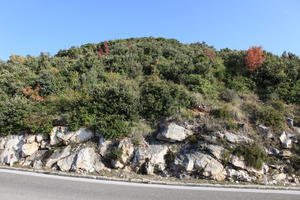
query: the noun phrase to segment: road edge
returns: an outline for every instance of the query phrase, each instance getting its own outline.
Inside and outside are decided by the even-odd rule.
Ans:
[[[226,188],[245,189],[278,190],[287,190],[300,191],[300,186],[285,186],[263,185],[257,185],[251,184],[247,185],[227,184],[223,184],[201,183],[189,183],[185,182],[165,181],[160,181],[148,179],[142,179],[122,178],[112,177],[97,175],[79,174],[57,171],[39,170],[26,168],[12,167],[0,165],[0,169],[10,170],[15,171],[28,172],[40,174],[51,175],[61,176],[65,177],[82,178],[97,180],[110,181],[114,181],[132,183],[149,184],[164,185],[177,186],[200,187],[205,187]]]

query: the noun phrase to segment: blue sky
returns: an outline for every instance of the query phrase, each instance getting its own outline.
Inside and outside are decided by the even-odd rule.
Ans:
[[[108,0],[104,1],[100,0],[0,0],[0,59],[5,60],[12,54],[37,56],[42,52],[48,52],[53,56],[58,50],[89,43],[95,43],[106,40],[134,37],[143,37],[147,36],[173,38],[185,43],[198,42],[204,41],[218,49],[222,48],[243,49],[258,45],[273,53],[280,54],[285,50],[300,55],[300,0],[294,0]]]

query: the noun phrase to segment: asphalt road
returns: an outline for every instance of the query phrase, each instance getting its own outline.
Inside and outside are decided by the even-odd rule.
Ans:
[[[40,174],[10,170],[0,169],[0,200],[139,200],[152,200],[156,199],[165,200],[188,200],[192,199],[203,200],[256,200],[260,199],[265,200],[300,200],[300,191],[274,190],[239,189],[207,187],[164,186],[164,185],[129,183],[88,179],[57,176]]]

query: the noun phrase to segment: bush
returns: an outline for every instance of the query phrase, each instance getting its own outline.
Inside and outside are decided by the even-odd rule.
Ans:
[[[284,121],[285,121],[284,117],[284,113],[279,110],[277,110],[270,106],[264,106],[266,107],[262,107],[262,109],[258,111],[258,115],[257,116],[260,123],[271,127],[275,130],[281,130],[284,126]]]
[[[259,147],[255,145],[250,146],[240,145],[242,146],[238,146],[234,149],[233,153],[238,156],[243,156],[245,160],[247,166],[252,167],[256,169],[261,169],[263,164],[267,157],[264,151]]]
[[[108,158],[111,160],[119,160],[121,157],[123,153],[122,149],[115,149],[113,150],[109,153]]]

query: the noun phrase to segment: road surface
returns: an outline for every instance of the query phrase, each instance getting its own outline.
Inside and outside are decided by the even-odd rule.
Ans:
[[[2,169],[0,169],[0,200],[139,200],[154,200],[158,199],[163,200],[189,200],[193,199],[198,200],[281,200],[300,200],[300,191],[276,190],[239,189],[227,188],[205,187],[168,186],[164,185],[131,183],[99,180],[58,176],[33,173]]]

